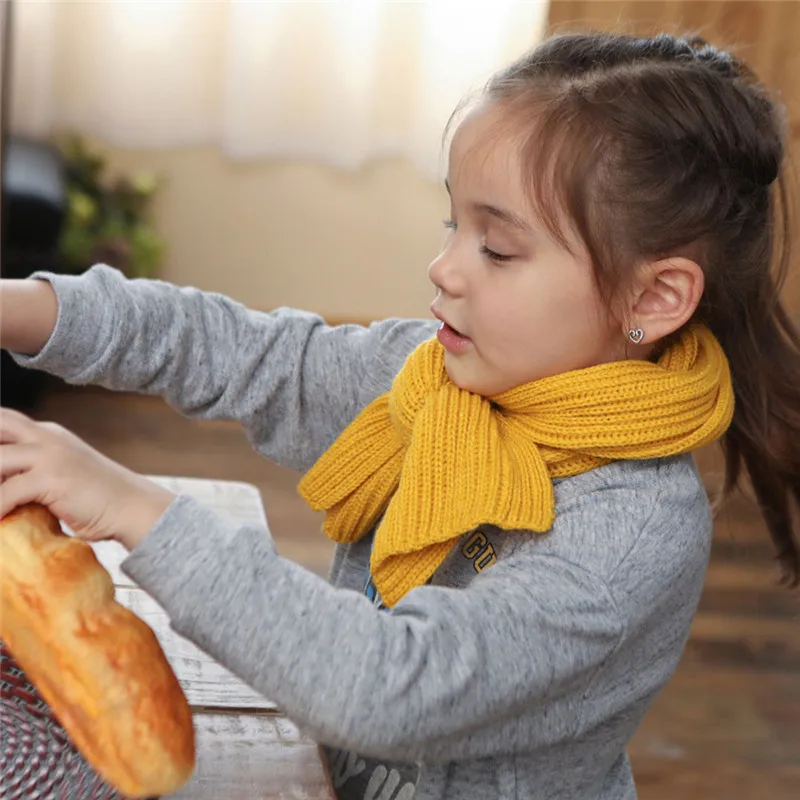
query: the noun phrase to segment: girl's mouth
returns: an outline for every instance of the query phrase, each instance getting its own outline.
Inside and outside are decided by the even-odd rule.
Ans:
[[[463,335],[443,321],[437,332],[437,338],[444,348],[449,352],[456,354],[462,353],[471,343],[471,339]]]

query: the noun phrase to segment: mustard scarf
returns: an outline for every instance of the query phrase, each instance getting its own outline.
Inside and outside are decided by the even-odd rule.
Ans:
[[[334,542],[351,543],[368,533],[384,513],[375,536],[371,558],[371,574],[386,606],[394,606],[409,590],[426,582],[461,536],[482,524],[540,532],[549,531],[556,516],[552,478],[577,475],[618,459],[648,459],[691,451],[721,437],[731,422],[735,402],[727,360],[715,336],[703,326],[690,327],[654,362],[634,360],[609,363],[537,380],[488,398],[457,388],[446,375],[443,348],[435,338],[422,343],[409,357],[390,390],[366,407],[300,481],[299,492],[314,509],[328,512],[323,529]]]

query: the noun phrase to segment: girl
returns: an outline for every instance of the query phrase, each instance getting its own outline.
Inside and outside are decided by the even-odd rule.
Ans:
[[[238,419],[261,454],[306,473],[299,488],[314,508],[327,510],[325,530],[339,544],[328,583],[278,555],[267,531],[228,523],[187,496],[175,497],[107,460],[62,430],[5,411],[2,426],[3,515],[25,501],[42,501],[86,539],[115,538],[131,549],[123,569],[168,611],[174,627],[265,694],[326,748],[337,793],[348,800],[462,798],[613,799],[636,797],[625,745],[680,659],[703,583],[712,532],[710,506],[690,451],[722,438],[730,488],[746,465],[789,580],[797,582],[799,565],[788,505],[800,482],[800,342],[777,298],[786,256],[770,271],[787,213],[779,177],[784,147],[778,111],[740,61],[697,40],[596,34],[551,38],[492,79],[455,130],[449,153],[448,188],[453,204],[446,245],[430,267],[436,322],[387,320],[369,326],[327,327],[319,317],[296,310],[254,313],[223,297],[152,281],[129,281],[101,264],[79,278],[45,275],[4,285],[3,343],[20,363],[57,373],[69,381],[162,395],[187,416]]]

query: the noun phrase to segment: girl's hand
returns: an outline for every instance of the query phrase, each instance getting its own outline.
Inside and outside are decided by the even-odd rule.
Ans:
[[[33,502],[46,506],[81,538],[92,541],[113,538],[131,549],[143,539],[175,498],[174,494],[107,458],[65,429],[53,423],[37,422],[15,411],[3,408],[0,412],[0,470],[2,481],[0,496],[0,516],[4,516],[18,506]]]

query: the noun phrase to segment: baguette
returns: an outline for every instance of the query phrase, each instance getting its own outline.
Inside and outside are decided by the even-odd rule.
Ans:
[[[87,761],[110,784],[126,797],[137,798],[173,793],[191,777],[195,761],[195,741],[191,711],[183,691],[152,630],[138,616],[115,601],[112,581],[88,544],[64,533],[55,517],[43,506],[31,504],[18,508],[0,521],[0,637]]]

